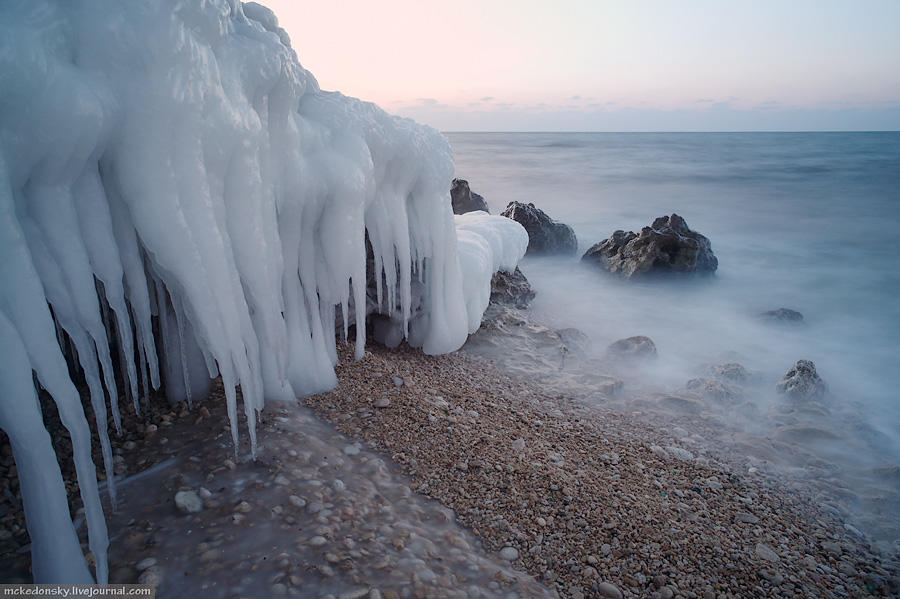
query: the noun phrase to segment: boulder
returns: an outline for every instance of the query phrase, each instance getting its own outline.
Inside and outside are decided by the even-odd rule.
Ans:
[[[452,180],[451,189],[451,201],[454,214],[463,214],[475,211],[480,211],[489,212],[486,202],[482,196],[471,191],[468,182],[465,180],[456,178]]]
[[[776,391],[797,400],[813,400],[821,398],[825,393],[827,388],[824,382],[817,373],[813,362],[808,360],[799,360],[795,364],[776,385]]]
[[[556,222],[541,210],[535,207],[533,203],[526,204],[518,202],[510,202],[507,207],[501,214],[518,222],[525,228],[530,238],[526,254],[571,254],[577,252],[577,241],[574,231],[570,226]]]
[[[643,336],[635,336],[619,340],[611,344],[607,349],[607,355],[612,357],[629,359],[638,358],[652,358],[657,356],[657,350],[655,344],[649,337]]]
[[[767,311],[760,314],[759,317],[766,322],[782,324],[798,324],[802,323],[804,319],[803,316],[800,312],[786,308],[778,308],[778,309]]]
[[[526,309],[536,294],[520,269],[517,266],[514,272],[499,271],[492,276],[491,283],[491,290],[490,303],[501,304]]]
[[[611,237],[592,246],[582,257],[582,261],[596,264],[610,272],[623,275],[627,278],[652,274],[678,273],[683,274],[713,274],[717,269],[718,261],[711,249],[710,241],[704,236],[690,229],[684,219],[676,214],[666,217],[659,217],[648,227],[644,227],[639,234],[619,230],[614,232]]]

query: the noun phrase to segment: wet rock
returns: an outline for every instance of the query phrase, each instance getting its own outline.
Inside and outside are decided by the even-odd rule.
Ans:
[[[152,557],[148,557],[139,561],[135,566],[136,570],[141,572],[157,565],[157,560]]]
[[[235,506],[234,510],[239,513],[244,514],[248,513],[254,509],[252,505],[245,501],[241,501]]]
[[[525,228],[530,238],[526,254],[571,254],[577,251],[577,241],[574,231],[570,226],[556,222],[541,210],[535,207],[533,203],[526,204],[518,202],[510,202],[501,214],[518,222]]]
[[[487,204],[482,196],[471,191],[469,184],[466,180],[455,178],[451,184],[451,203],[454,214],[463,214],[474,211],[480,211],[489,212]]]
[[[175,504],[178,510],[184,513],[195,513],[200,512],[203,508],[203,502],[196,492],[192,490],[180,491],[176,493],[174,498]]]
[[[795,364],[776,385],[776,390],[780,393],[797,400],[814,400],[820,398],[825,394],[826,386],[824,382],[817,374],[814,363],[808,360],[799,360]]]
[[[707,371],[712,378],[722,381],[737,383],[744,383],[750,380],[750,373],[739,363],[733,362],[721,364],[712,365],[707,368]]]
[[[517,266],[513,272],[499,271],[494,274],[491,280],[491,291],[490,302],[497,304],[507,305],[522,309],[526,308],[535,297],[536,293],[520,269]]]
[[[799,324],[803,322],[804,318],[800,312],[786,308],[778,308],[778,309],[767,311],[760,314],[759,318],[764,321],[771,323],[782,324]]]
[[[655,344],[649,337],[643,336],[635,336],[619,340],[611,344],[607,349],[607,354],[612,357],[629,359],[640,358],[651,358],[657,356],[657,350]]]
[[[685,388],[698,394],[703,398],[715,400],[719,402],[732,402],[740,396],[739,390],[732,386],[721,381],[705,378],[697,378],[687,381]]]
[[[682,274],[712,274],[717,270],[718,261],[711,249],[710,241],[704,236],[690,229],[684,219],[677,214],[656,218],[651,226],[643,228],[640,233],[616,231],[609,238],[594,245],[583,255],[582,261],[599,265],[607,271],[629,278],[651,274],[677,273]]]
[[[162,582],[162,576],[157,566],[153,566],[143,571],[137,580],[138,584],[146,585],[157,586]]]

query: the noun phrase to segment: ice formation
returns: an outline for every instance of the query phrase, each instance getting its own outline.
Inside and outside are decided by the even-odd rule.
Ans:
[[[105,426],[108,408],[117,428],[120,420],[116,371],[135,411],[162,382],[171,401],[199,397],[213,376],[223,377],[230,419],[237,416],[236,386],[241,387],[251,444],[255,445],[254,420],[266,397],[283,399],[324,390],[335,384],[335,317],[363,322],[366,310],[366,233],[371,244],[378,283],[378,309],[402,324],[403,333],[432,354],[458,349],[483,312],[490,269],[514,267],[524,233],[492,219],[460,220],[460,257],[448,192],[453,168],[448,144],[436,131],[389,115],[371,104],[320,90],[314,77],[303,69],[273,13],[261,5],[230,0],[196,1],[13,0],[0,3],[0,426],[9,433],[19,473],[32,545],[34,577],[39,582],[84,582],[92,579],[67,512],[65,490],[36,398],[34,380],[51,395],[71,438],[98,582],[105,582],[107,537],[90,449],[90,430],[66,362],[77,368],[89,391],[113,499],[111,452]],[[355,338],[357,355],[363,353],[364,326]],[[412,287],[422,296],[413,312]]]

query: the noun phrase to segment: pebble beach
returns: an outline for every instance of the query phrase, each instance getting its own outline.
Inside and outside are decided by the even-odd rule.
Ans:
[[[345,346],[337,370],[340,385],[330,392],[301,399],[301,405],[270,404],[263,415],[256,461],[244,445],[235,453],[219,387],[200,405],[155,408],[126,420],[124,436],[114,440],[120,499],[117,511],[108,508],[112,581],[158,583],[161,598],[198,593],[219,597],[507,597],[849,597],[896,596],[900,576],[893,558],[878,554],[854,528],[821,508],[807,494],[745,469],[660,427],[559,394],[527,378],[503,374],[491,364],[469,355],[425,356],[419,350],[371,347],[359,362]],[[0,540],[7,579],[27,580],[28,544],[12,505],[2,520],[9,533]],[[5,485],[14,491],[4,450]]]

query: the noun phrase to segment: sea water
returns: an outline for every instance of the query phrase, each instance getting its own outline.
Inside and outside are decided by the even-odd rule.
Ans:
[[[898,538],[900,516],[886,507],[900,505],[900,278],[900,133],[448,133],[456,165],[456,176],[469,180],[472,190],[484,196],[492,212],[501,212],[510,201],[531,202],[555,219],[573,227],[580,243],[577,256],[549,258],[527,257],[520,266],[538,293],[529,316],[559,328],[576,327],[589,337],[592,351],[598,358],[612,341],[637,334],[651,337],[660,356],[626,384],[625,392],[683,389],[687,380],[702,374],[704,365],[738,362],[753,373],[756,383],[745,400],[754,409],[722,410],[726,423],[756,436],[801,444],[805,453],[828,465],[828,477],[841,492],[853,491],[844,507],[884,541]],[[586,249],[620,229],[638,232],[659,216],[680,214],[692,228],[709,238],[720,265],[714,278],[679,281],[626,281],[578,262]],[[776,416],[789,402],[775,392],[775,384],[798,359],[812,360],[830,390],[813,423],[796,414],[780,419]],[[784,307],[803,313],[801,326],[777,326],[759,319],[760,313]],[[779,433],[786,422],[805,439]]]

